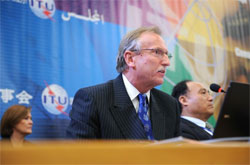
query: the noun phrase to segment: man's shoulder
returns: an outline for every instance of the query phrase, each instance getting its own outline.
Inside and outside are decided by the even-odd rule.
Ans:
[[[181,127],[184,128],[201,128],[199,126],[192,122],[188,120],[181,117]]]
[[[183,118],[181,118],[180,122],[180,126],[182,133],[187,134],[192,134],[190,133],[195,134],[197,134],[194,132],[196,132],[195,130],[199,129],[198,126],[190,121],[187,120]]]
[[[100,84],[90,86],[79,89],[79,90],[88,92],[103,91],[112,89],[115,83],[122,81],[121,76],[122,75],[118,75],[115,79],[108,80],[108,81],[104,83],[100,83]]]
[[[110,80],[107,82],[95,85],[82,88],[77,91],[80,92],[89,92],[93,93],[98,92],[98,93],[111,90],[113,86],[113,80]]]
[[[204,129],[192,122],[186,119],[182,118],[181,119],[180,126],[182,134],[182,136],[188,138],[196,140],[207,140],[211,138],[211,134],[210,136]]]
[[[166,99],[170,101],[174,101],[175,102],[176,101],[174,97],[173,97],[167,93],[158,89],[154,88],[151,90],[152,94],[152,95],[156,96],[162,99]]]

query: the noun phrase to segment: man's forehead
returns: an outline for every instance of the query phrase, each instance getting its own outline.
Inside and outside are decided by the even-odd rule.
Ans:
[[[141,46],[150,46],[159,44],[161,45],[157,45],[164,49],[167,49],[166,44],[162,37],[159,35],[155,33],[151,32],[145,32],[141,34],[138,40],[140,42]]]
[[[145,42],[149,42],[151,41],[146,39],[148,38],[155,39],[161,39],[163,38],[159,35],[153,32],[146,32],[142,33],[139,37],[139,40],[143,40]],[[144,40],[145,39],[147,40]]]
[[[187,82],[188,89],[191,91],[195,90],[206,89],[207,89],[202,83],[190,81],[191,82]]]

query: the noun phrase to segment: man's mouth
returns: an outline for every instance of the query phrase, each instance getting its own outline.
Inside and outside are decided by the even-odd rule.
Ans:
[[[213,105],[209,105],[209,108],[214,108],[214,106]]]
[[[161,69],[157,72],[164,73],[165,75],[165,69]]]

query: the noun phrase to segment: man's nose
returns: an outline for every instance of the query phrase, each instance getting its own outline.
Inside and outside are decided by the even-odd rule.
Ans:
[[[208,97],[209,101],[213,101],[213,98],[211,94],[210,95],[210,92]]]
[[[170,66],[170,60],[168,56],[164,56],[162,60],[163,60],[162,65],[166,66]]]

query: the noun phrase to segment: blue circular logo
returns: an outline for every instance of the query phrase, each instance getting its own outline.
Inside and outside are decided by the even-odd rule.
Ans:
[[[47,86],[43,91],[41,96],[42,102],[43,105],[46,110],[51,113],[56,115],[63,114],[68,114],[65,112],[68,106],[69,102],[68,96],[66,91],[60,86],[56,84],[52,84],[52,85]]]
[[[37,16],[43,19],[52,19],[52,18],[54,14],[56,9],[55,6],[54,0],[29,0],[29,5],[33,13]]]

